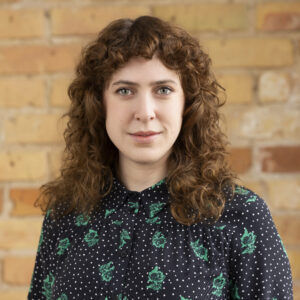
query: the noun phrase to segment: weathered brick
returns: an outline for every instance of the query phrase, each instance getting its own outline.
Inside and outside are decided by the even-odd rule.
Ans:
[[[153,9],[153,15],[180,26],[189,31],[212,31],[235,30],[243,30],[247,28],[248,24],[248,11],[246,5],[229,3],[224,4],[212,3],[206,3],[204,4],[174,4],[154,6]]]
[[[298,143],[300,134],[300,119],[298,110],[287,106],[246,106],[240,107],[229,106],[221,108],[221,111],[224,116],[224,120],[221,118],[221,126],[231,141],[235,140],[239,142],[242,138],[248,141],[250,139],[277,142],[281,142],[284,140]]]
[[[266,147],[260,149],[260,154],[263,158],[262,163],[262,171],[265,172],[300,172],[300,146],[285,146],[277,147]]]
[[[62,161],[61,163],[62,155],[62,151],[51,151],[50,156],[49,154],[49,159],[50,175],[52,179],[53,179],[59,176],[60,175],[60,171],[59,171],[61,167]]]
[[[36,250],[38,246],[39,239],[41,231],[42,221],[42,217],[38,219],[19,219],[21,218],[14,219],[0,220],[0,247],[2,250],[19,249],[23,249]]]
[[[262,3],[257,5],[257,29],[268,31],[287,30],[300,30],[300,3],[296,1],[292,2],[281,2],[276,2]]]
[[[300,278],[300,251],[294,250],[287,250],[288,256],[290,261],[292,272],[293,281],[294,280],[299,280]]]
[[[73,71],[75,64],[78,60],[81,48],[79,44],[66,44],[64,45],[54,45],[50,46],[44,45],[31,45],[9,46],[0,48],[0,74],[24,73],[29,74],[52,72],[64,72]]]
[[[259,88],[258,92],[259,98],[261,102],[287,102],[289,97],[290,91],[290,86],[288,76],[285,74],[270,71],[265,73],[264,73],[260,76],[259,83]]]
[[[285,209],[300,210],[300,179],[293,179],[295,178],[287,179],[282,178],[278,179],[266,180],[266,184],[268,192],[269,197],[269,202],[272,207],[276,209]]]
[[[47,174],[47,166],[46,153],[39,151],[23,151],[19,150],[17,151],[12,151],[0,152],[0,181],[6,181],[29,180],[36,180],[45,178]]]
[[[36,77],[25,77],[27,78],[19,77],[10,77],[8,78],[0,78],[0,107],[5,108],[20,108],[26,106],[40,107],[44,105],[45,97],[45,83],[43,79]]]
[[[57,107],[66,107],[70,104],[70,100],[68,96],[67,91],[68,87],[71,82],[71,78],[67,78],[63,77],[64,78],[56,78],[52,81],[51,94],[50,102],[52,106]]]
[[[55,35],[84,34],[88,34],[97,33],[110,22],[115,19],[122,18],[135,18],[141,15],[150,15],[150,9],[146,6],[117,6],[109,6],[81,7],[55,8],[51,10],[52,32]]]
[[[39,9],[21,9],[17,10],[13,9],[0,9],[0,38],[21,38],[36,37],[40,37],[44,35],[44,26],[45,28],[44,19],[44,14],[43,10]]]
[[[293,288],[294,296],[294,300],[300,300],[300,284],[295,282],[294,280],[293,282]]]
[[[300,243],[300,230],[299,232],[300,224],[300,220],[299,216],[295,215],[292,215],[287,214],[283,215],[273,215],[273,219],[276,226],[280,235],[285,246],[292,245],[299,245]]]
[[[231,149],[230,150],[230,164],[235,172],[240,173],[244,173],[248,171],[251,166],[252,160],[252,152],[250,148],[233,148]]]
[[[29,286],[28,289],[16,290],[0,290],[0,299],[7,300],[15,300],[26,299],[28,292]]]
[[[224,75],[219,75],[218,74],[217,79],[220,83],[226,90],[225,92],[227,96],[227,100],[226,98],[228,104],[239,103],[249,103],[252,101],[253,95],[253,80],[251,76],[247,75],[240,74],[238,75],[233,74],[227,75],[228,74]]]
[[[66,118],[60,119],[61,115],[55,114],[46,114],[32,115],[34,114],[27,115],[19,115],[5,121],[4,124],[5,139],[6,143],[10,144],[15,143],[35,143],[39,144],[52,143],[59,143],[63,141],[63,131],[65,127]]]
[[[294,63],[294,55],[292,42],[288,39],[284,38],[241,38],[239,39],[230,39],[208,40],[202,41],[204,48],[208,53],[212,59],[214,67],[218,68],[221,67],[270,67],[289,66]]]
[[[10,199],[11,199],[13,203],[13,207],[11,213],[11,215],[15,216],[34,215],[41,215],[41,211],[40,208],[34,207],[34,203],[37,198],[38,198],[39,194],[40,193],[38,188],[14,188],[10,190]]]
[[[17,285],[21,285],[30,284],[31,279],[34,266],[35,258],[34,256],[6,256],[3,260],[3,280],[5,283]]]

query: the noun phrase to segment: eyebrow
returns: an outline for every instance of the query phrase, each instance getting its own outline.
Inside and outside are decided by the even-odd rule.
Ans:
[[[125,84],[133,86],[139,86],[139,84],[131,81],[124,80],[120,80],[115,82],[111,85],[113,86],[121,84]],[[175,85],[178,84],[174,81],[169,79],[167,80],[161,80],[153,82],[150,83],[151,87],[152,86],[159,84],[174,83]]]

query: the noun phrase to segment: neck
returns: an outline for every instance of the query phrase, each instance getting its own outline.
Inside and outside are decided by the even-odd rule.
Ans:
[[[120,160],[119,168],[117,171],[117,176],[119,179],[125,186],[128,190],[132,191],[136,191],[140,192],[149,187],[155,184],[161,180],[166,177],[167,173],[166,169],[166,163],[162,164],[155,164],[151,165],[146,164],[142,165],[131,162],[127,162],[125,163]]]

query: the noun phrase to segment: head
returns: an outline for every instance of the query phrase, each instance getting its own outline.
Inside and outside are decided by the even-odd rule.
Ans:
[[[76,77],[67,90],[72,103],[67,114],[69,121],[64,135],[66,143],[65,157],[61,171],[61,194],[71,195],[73,206],[79,207],[83,210],[93,207],[107,182],[112,183],[112,174],[117,170],[120,158],[147,164],[160,160],[165,162],[168,173],[167,181],[174,199],[174,217],[184,223],[188,218],[187,210],[197,211],[199,219],[201,207],[203,218],[205,210],[211,211],[207,215],[217,216],[222,208],[221,189],[222,183],[232,180],[232,175],[225,162],[225,135],[220,131],[218,108],[224,104],[220,102],[218,95],[220,87],[211,70],[211,60],[203,50],[198,41],[182,29],[157,18],[149,16],[142,16],[135,19],[119,19],[112,22],[99,33],[98,37],[83,49],[79,63],[76,69]],[[159,132],[151,144],[140,144],[133,141],[132,133],[149,130]],[[132,81],[135,85],[116,83],[121,80]],[[152,83],[161,80],[172,80],[163,84]],[[216,196],[216,202],[208,201],[212,196]],[[183,197],[191,200],[184,204]],[[187,195],[192,191],[193,195]]]

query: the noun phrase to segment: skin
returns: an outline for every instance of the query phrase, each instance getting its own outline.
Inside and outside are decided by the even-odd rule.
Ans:
[[[151,186],[164,178],[167,174],[167,159],[172,150],[172,147],[178,136],[182,125],[182,117],[184,106],[184,94],[178,74],[174,71],[166,68],[155,55],[151,60],[147,60],[141,57],[134,57],[123,67],[117,70],[112,76],[103,94],[103,98],[106,109],[106,128],[108,136],[119,151],[119,164],[118,177],[129,190],[134,191],[141,191]],[[130,134],[138,131],[154,131],[160,133],[152,143],[148,144],[138,144]],[[114,84],[120,80],[133,82],[137,85],[123,84],[125,83]],[[175,82],[158,83],[151,85],[152,82],[160,81],[163,80],[171,80]]]

